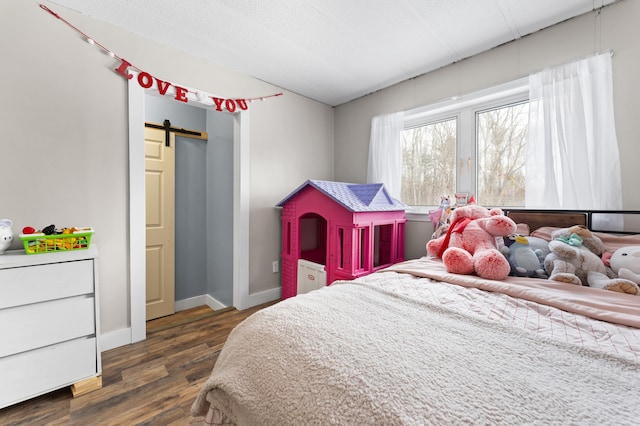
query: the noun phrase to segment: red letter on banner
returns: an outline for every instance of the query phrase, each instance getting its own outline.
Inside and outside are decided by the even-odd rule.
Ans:
[[[224,99],[219,98],[215,97],[211,97],[214,102],[216,106],[216,110],[218,111],[222,111],[222,110],[221,106],[224,100]]]
[[[239,107],[243,110],[247,110],[248,108],[248,107],[247,103],[245,99],[237,99],[236,102]]]
[[[187,102],[188,100],[186,95],[188,92],[188,90],[181,87],[175,86],[176,90],[176,92],[175,99],[183,102]]]
[[[165,95],[168,89],[171,85],[171,83],[167,82],[165,82],[157,78],[155,78],[157,83],[157,86],[158,90],[161,95]]]
[[[132,79],[133,75],[127,73],[128,67],[132,64],[127,61],[123,59],[121,59],[121,63],[120,65],[115,71],[123,76],[128,79]]]
[[[137,79],[140,86],[147,89],[151,87],[153,83],[153,78],[149,73],[145,72],[141,72],[138,76]]]
[[[225,106],[228,111],[232,113],[235,112],[236,108],[236,105],[233,99],[227,99],[225,102]]]

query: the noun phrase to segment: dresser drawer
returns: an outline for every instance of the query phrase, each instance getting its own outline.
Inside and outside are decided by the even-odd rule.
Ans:
[[[78,261],[55,263],[35,266],[0,269],[0,309],[77,295],[93,293],[94,277],[93,260]],[[36,256],[47,256],[45,253]]]
[[[34,396],[42,394],[69,385],[98,374],[96,359],[96,338],[83,338],[0,359],[0,408],[19,402]]]
[[[95,301],[93,297],[78,296],[72,298],[56,300],[0,310],[0,357],[6,356],[81,337],[95,335]]]

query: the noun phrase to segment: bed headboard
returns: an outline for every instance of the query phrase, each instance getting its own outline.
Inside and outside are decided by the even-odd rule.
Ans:
[[[640,233],[640,211],[627,211],[621,210],[617,211],[597,210],[543,210],[521,209],[503,209],[504,213],[517,223],[526,223],[532,231],[544,226],[564,228],[576,225],[583,225],[593,231],[625,233]],[[616,229],[598,229],[598,223],[603,222],[598,220],[603,217],[617,218],[623,226],[623,231]]]
[[[546,212],[526,210],[509,210],[504,213],[516,223],[524,223],[529,226],[530,232],[544,226],[549,226],[561,228],[567,228],[576,225],[588,226],[588,217],[586,213],[572,212]]]

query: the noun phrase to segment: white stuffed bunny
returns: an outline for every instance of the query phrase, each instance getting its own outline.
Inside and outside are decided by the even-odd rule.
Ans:
[[[610,269],[616,274],[618,278],[610,278],[606,275],[597,273],[589,273],[588,280],[590,286],[610,290],[631,294],[640,295],[640,246],[626,246],[618,249],[613,253],[608,261]]]
[[[610,260],[610,265],[613,271],[617,273],[620,278],[628,279],[640,285],[640,246],[627,246],[619,249],[614,252]]]
[[[0,222],[0,254],[4,254],[4,252],[8,249],[11,244],[13,239],[13,235],[12,228],[13,222],[8,219],[2,219]]]

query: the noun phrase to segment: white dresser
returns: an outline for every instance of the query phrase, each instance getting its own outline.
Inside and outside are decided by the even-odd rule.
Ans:
[[[101,386],[101,365],[99,337],[98,270],[98,249],[94,243],[89,249],[56,253],[26,255],[23,250],[8,251],[0,257],[0,408],[67,386],[91,382],[94,388]]]

